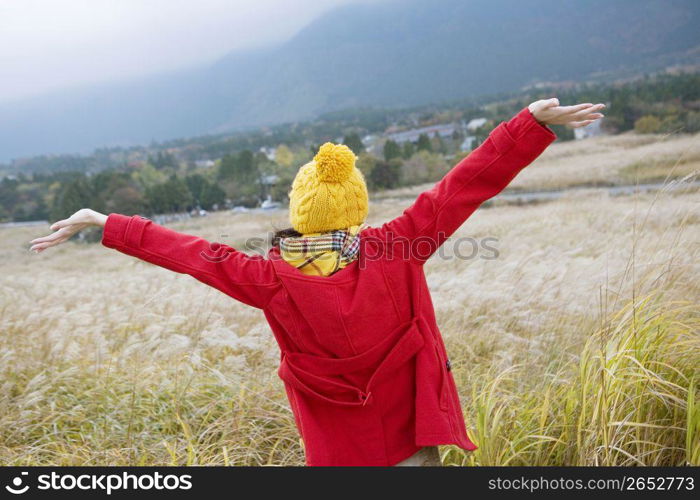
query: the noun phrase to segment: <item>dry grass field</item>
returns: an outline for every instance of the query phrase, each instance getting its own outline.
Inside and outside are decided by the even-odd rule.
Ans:
[[[626,135],[554,145],[513,183],[514,189],[541,189],[686,177],[677,189],[612,197],[605,189],[573,191],[551,202],[519,206],[499,205],[479,210],[427,265],[426,272],[464,406],[468,428],[479,449],[471,454],[448,446],[441,449],[445,465],[700,465],[700,193],[693,181],[700,159],[700,136],[662,137]],[[0,463],[6,465],[150,465],[159,464],[302,465],[304,455],[276,372],[277,350],[262,315],[187,277],[170,273],[94,244],[70,243],[37,256],[29,254],[27,241],[45,232],[45,227],[0,228]],[[176,229],[236,245],[285,224],[285,212],[244,214],[221,213],[172,225]],[[496,238],[497,258],[454,259],[466,238]],[[372,203],[370,223],[377,224],[400,213],[408,201],[386,197]],[[392,197],[416,194],[408,189]]]

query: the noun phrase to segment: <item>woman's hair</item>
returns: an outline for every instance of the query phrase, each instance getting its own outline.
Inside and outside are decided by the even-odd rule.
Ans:
[[[270,243],[274,247],[279,247],[280,241],[281,239],[289,237],[299,237],[303,235],[291,227],[290,228],[280,229],[275,231],[272,235]]]

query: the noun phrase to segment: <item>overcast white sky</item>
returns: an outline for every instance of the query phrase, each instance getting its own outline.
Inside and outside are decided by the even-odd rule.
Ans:
[[[232,50],[269,44],[288,38],[327,9],[357,0],[0,0],[0,100],[11,100],[57,88],[83,83],[127,78],[196,64],[214,59]]]

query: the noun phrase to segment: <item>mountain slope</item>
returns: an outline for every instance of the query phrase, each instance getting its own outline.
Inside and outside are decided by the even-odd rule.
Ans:
[[[517,0],[439,0],[435,1],[405,0],[376,5],[347,5],[323,15],[282,46],[227,56],[211,66],[122,84],[95,86],[47,95],[17,103],[0,105],[0,160],[26,154],[83,150],[97,146],[145,142],[308,118],[321,112],[361,105],[403,106],[516,89],[537,81],[589,78],[593,75],[613,75],[628,71],[650,71],[678,62],[698,62],[700,3],[695,0],[543,0],[528,2]]]

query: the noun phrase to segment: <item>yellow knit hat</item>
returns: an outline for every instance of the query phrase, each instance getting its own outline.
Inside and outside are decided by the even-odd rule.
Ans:
[[[290,194],[290,220],[294,229],[302,234],[319,233],[339,229],[345,229],[363,223],[368,213],[368,194],[363,175],[355,166],[356,157],[346,145],[336,145],[328,142],[322,145],[312,161],[301,167],[294,180]]]

